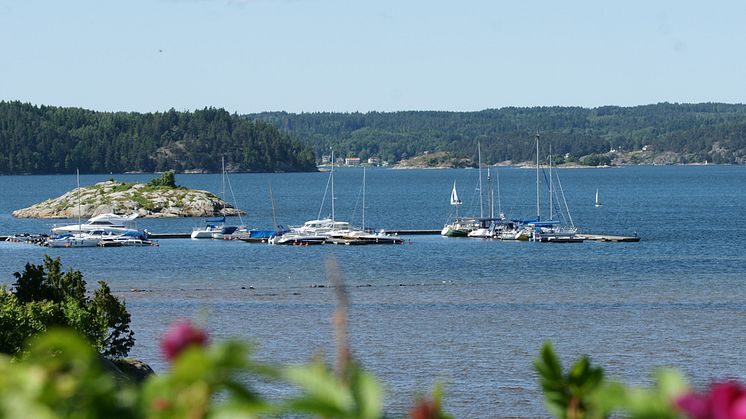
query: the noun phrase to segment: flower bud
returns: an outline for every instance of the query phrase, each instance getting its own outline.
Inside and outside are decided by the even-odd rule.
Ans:
[[[161,348],[167,360],[171,362],[185,349],[192,345],[205,346],[208,340],[207,335],[203,330],[196,327],[188,320],[181,320],[172,324],[169,329],[163,337],[161,341]]]

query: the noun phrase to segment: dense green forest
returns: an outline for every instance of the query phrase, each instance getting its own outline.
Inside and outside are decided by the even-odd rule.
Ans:
[[[746,105],[710,103],[696,104],[678,104],[662,103],[635,107],[601,107],[597,108],[565,107],[504,108],[472,112],[413,111],[385,113],[380,112],[358,113],[301,113],[269,112],[246,116],[250,118],[267,121],[313,147],[319,156],[333,147],[338,155],[359,156],[364,159],[372,155],[393,162],[429,151],[448,151],[470,156],[476,155],[477,142],[481,143],[483,159],[489,163],[508,161],[522,162],[535,158],[534,133],[539,131],[546,144],[551,143],[555,154],[569,154],[578,160],[583,156],[608,152],[611,148],[628,151],[639,150],[646,144],[656,153],[673,152],[678,163],[707,161],[717,163],[746,163]]]
[[[128,171],[205,170],[214,172],[221,170],[221,156],[225,157],[227,167],[234,171],[262,172],[315,170],[315,156],[313,150],[269,124],[232,115],[222,109],[208,108],[192,112],[178,112],[172,109],[162,113],[123,113],[97,112],[83,109],[33,105],[17,102],[0,101],[0,174],[18,174],[73,173],[78,169],[84,173],[119,173]]]

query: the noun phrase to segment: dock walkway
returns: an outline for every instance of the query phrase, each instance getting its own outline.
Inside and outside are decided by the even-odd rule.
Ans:
[[[639,242],[641,238],[638,236],[625,236],[601,235],[578,233],[577,237],[584,240],[604,242]],[[387,234],[400,235],[436,235],[440,234],[440,230],[386,230]],[[191,237],[191,233],[150,233],[150,239],[187,239]],[[0,241],[5,241],[8,236],[4,235],[0,235]]]
[[[640,236],[620,236],[604,235],[582,234],[578,233],[576,236],[585,240],[604,242],[640,242]]]

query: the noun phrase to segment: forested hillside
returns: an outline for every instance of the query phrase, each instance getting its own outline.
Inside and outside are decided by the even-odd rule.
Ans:
[[[226,164],[233,171],[254,171],[258,172],[315,170],[315,158],[313,150],[265,122],[248,120],[220,109],[210,108],[192,112],[179,112],[172,110],[161,113],[119,113],[97,112],[84,109],[34,105],[1,101],[0,106],[0,174],[74,173],[77,168],[84,173],[119,173],[128,171],[205,170],[214,172],[221,170],[221,156],[225,156]]]
[[[281,111],[247,115],[252,118],[267,121],[314,147],[318,156],[333,147],[339,155],[376,156],[393,162],[429,151],[448,151],[474,156],[477,142],[481,142],[483,158],[486,162],[525,161],[535,158],[534,133],[539,131],[546,145],[551,143],[554,153],[561,155],[568,153],[576,159],[590,154],[607,152],[613,148],[629,151],[639,150],[646,144],[656,153],[673,152],[678,163],[705,161],[720,163],[746,163],[746,105],[709,103],[697,104],[661,104],[632,107],[602,107],[598,108],[564,107],[507,108],[470,112],[411,111],[387,113],[314,113],[292,114]]]

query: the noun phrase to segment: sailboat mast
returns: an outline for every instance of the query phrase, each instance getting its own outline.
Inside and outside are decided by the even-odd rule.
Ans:
[[[363,166],[363,231],[365,231],[365,166]]]
[[[552,159],[552,155],[551,142],[549,148],[549,205],[550,210],[549,219],[550,221],[553,220],[554,215],[553,214],[553,188],[552,167],[553,163]]]
[[[331,151],[331,171],[330,175],[331,179],[331,218],[333,222],[335,219],[335,204],[334,199],[335,201],[334,188],[334,157],[333,148]]]
[[[269,190],[272,208],[273,225],[274,225],[276,229],[278,225],[277,223],[276,214],[276,208],[275,201],[271,184],[271,181],[269,181]]]
[[[78,228],[80,231],[81,227],[81,205],[80,186],[79,169],[76,169],[77,190],[78,208]]]
[[[498,211],[499,216],[502,217],[503,213],[501,207],[500,183],[499,173],[499,169],[496,168],[496,175],[497,191]],[[493,194],[493,199],[494,197],[494,192]]]
[[[491,186],[491,181],[490,168],[488,167],[487,177],[488,191],[489,210],[490,214],[490,218],[494,218],[494,201]]]
[[[482,169],[481,150],[481,146],[479,142],[478,143],[478,150],[479,172],[479,189],[480,211],[480,218],[484,218],[483,211],[483,198],[482,175]]]
[[[539,134],[537,131],[536,136],[536,207],[537,221],[540,221],[540,189],[539,166]]]
[[[224,156],[221,157],[222,177],[222,192],[223,208],[222,215],[225,216],[225,202],[226,198],[225,179],[225,160]]]

